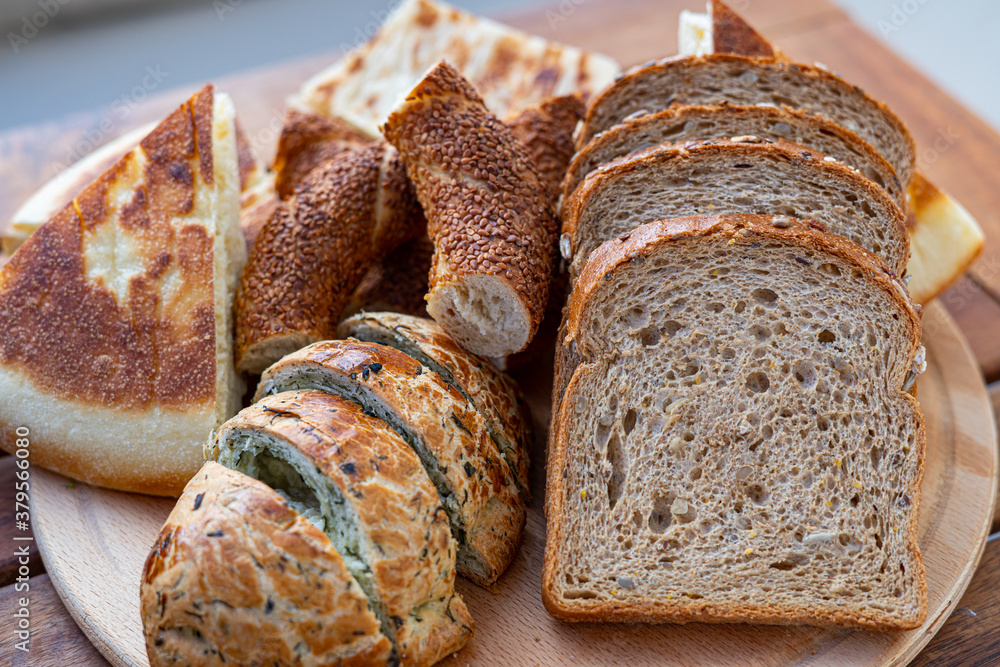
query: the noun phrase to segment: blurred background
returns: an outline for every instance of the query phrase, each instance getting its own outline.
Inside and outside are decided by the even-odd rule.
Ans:
[[[232,73],[307,56],[335,52],[363,41],[400,0],[0,0],[0,34],[5,35],[0,50],[0,131],[23,125],[35,125],[76,112],[140,102],[147,90],[191,86]],[[848,12],[859,25],[903,56],[994,127],[1000,129],[1000,52],[993,37],[1000,32],[1000,3],[995,0],[831,0]],[[558,7],[559,0],[548,3],[525,0],[451,0],[453,4],[498,18],[539,7]],[[663,33],[676,34],[676,17],[663,20]],[[752,0],[733,0],[733,7],[752,6]],[[702,11],[703,1],[693,0],[690,8]]]

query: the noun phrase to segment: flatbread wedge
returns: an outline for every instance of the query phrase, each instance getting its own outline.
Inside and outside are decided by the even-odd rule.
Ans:
[[[547,40],[432,0],[404,0],[372,39],[308,80],[289,102],[291,107],[329,117],[340,117],[378,138],[379,128],[407,92],[414,88],[428,70],[443,59],[455,67],[479,92],[489,110],[499,118],[504,119],[553,97],[578,93],[586,100],[611,82],[621,68],[612,58]]]
[[[204,462],[202,447],[212,430],[237,411],[243,388],[231,362],[231,298],[246,255],[239,224],[240,188],[234,108],[230,100],[208,85],[172,113],[131,151],[83,190],[28,239],[0,270],[0,415],[0,447],[11,452],[27,431],[32,462],[73,478],[109,488],[160,495],[178,495]]]

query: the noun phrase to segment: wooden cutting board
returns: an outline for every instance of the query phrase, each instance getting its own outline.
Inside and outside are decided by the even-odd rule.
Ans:
[[[919,400],[927,422],[927,456],[918,537],[927,572],[929,611],[927,622],[917,630],[896,634],[810,628],[738,625],[671,625],[561,624],[547,615],[540,600],[540,581],[544,535],[542,446],[533,451],[532,496],[523,545],[514,564],[492,591],[459,580],[458,587],[477,623],[476,636],[465,649],[441,664],[576,665],[721,665],[853,664],[862,665],[903,665],[916,655],[945,621],[966,588],[985,545],[997,483],[998,449],[990,405],[977,365],[957,327],[941,306],[931,305],[925,314],[928,372],[919,380]],[[139,611],[139,582],[143,561],[174,501],[134,495],[71,483],[65,478],[40,469],[33,471],[32,504],[35,531],[49,575],[72,616],[112,665],[148,666]],[[518,378],[528,396],[541,446],[549,419],[551,376],[535,373]]]

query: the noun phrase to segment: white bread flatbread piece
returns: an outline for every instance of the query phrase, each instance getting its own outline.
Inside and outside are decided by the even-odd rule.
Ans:
[[[325,116],[343,118],[376,137],[380,136],[379,127],[429,69],[445,59],[473,84],[492,113],[502,119],[536,105],[552,97],[580,93],[585,100],[611,83],[620,70],[618,63],[609,57],[553,42],[431,0],[405,0],[387,20],[372,39],[308,80],[289,102],[291,107]]]
[[[27,240],[0,270],[0,417],[0,447],[12,452],[27,429],[32,462],[78,480],[114,489],[177,496],[204,461],[202,446],[215,428],[238,410],[243,388],[233,369],[231,346],[232,295],[246,255],[239,227],[240,188],[234,108],[230,100],[207,86],[169,116],[135,148],[84,189]]]

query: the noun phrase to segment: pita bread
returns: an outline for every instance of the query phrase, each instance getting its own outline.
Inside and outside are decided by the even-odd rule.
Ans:
[[[946,289],[965,272],[982,250],[985,237],[977,222],[964,207],[917,172],[911,182],[906,184],[911,209],[908,213],[911,245],[911,256],[905,273],[911,278],[908,287],[914,302],[926,304]],[[722,51],[739,55],[758,55],[753,49],[760,48],[759,44],[748,49],[742,47],[754,41],[742,41],[741,37],[750,34],[763,39],[749,24],[718,0],[710,0],[707,15],[685,11],[681,13],[679,32],[680,56],[705,55]],[[717,19],[720,9],[726,20],[722,23]],[[724,29],[729,34],[718,34]]]
[[[308,80],[289,103],[292,107],[329,117],[340,117],[376,137],[380,137],[379,126],[433,66],[444,59],[455,67],[476,88],[490,111],[499,118],[504,119],[553,97],[579,93],[585,100],[611,83],[620,70],[619,63],[608,57],[546,40],[431,0],[405,0],[387,20],[371,40]]]
[[[208,85],[157,126],[146,138],[33,233],[0,271],[0,437],[0,447],[11,452],[27,428],[32,462],[79,480],[115,489],[176,496],[204,462],[202,447],[214,428],[238,410],[243,388],[233,369],[231,349],[231,300],[246,253],[239,227],[240,189],[235,120],[232,102]]]

